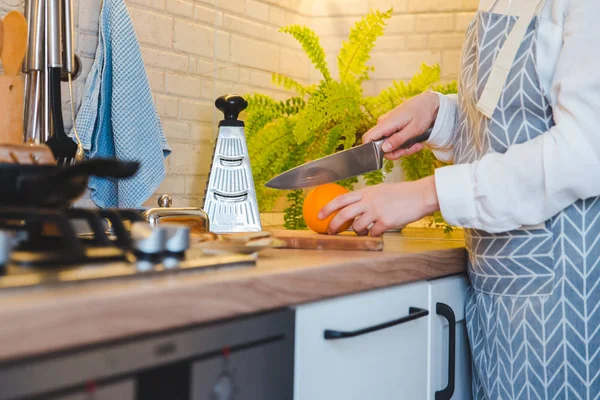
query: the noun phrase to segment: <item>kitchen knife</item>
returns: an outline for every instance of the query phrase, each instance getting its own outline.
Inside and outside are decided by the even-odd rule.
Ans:
[[[289,170],[275,177],[265,184],[268,188],[283,189],[298,189],[317,186],[322,184],[334,182],[357,176],[366,173],[381,169],[384,161],[384,152],[380,149],[387,137],[382,139],[357,146],[304,164]],[[417,143],[425,142],[429,137],[432,129],[430,128],[422,134],[410,139],[400,146],[401,149],[406,149]]]

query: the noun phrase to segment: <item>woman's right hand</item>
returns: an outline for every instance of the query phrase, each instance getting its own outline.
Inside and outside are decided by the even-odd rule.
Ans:
[[[424,145],[420,143],[416,143],[408,149],[399,149],[400,146],[409,139],[417,136],[423,133],[432,126],[435,122],[440,104],[438,95],[430,92],[424,92],[407,100],[387,113],[379,117],[377,125],[372,128],[363,135],[363,143],[367,143],[385,137],[389,138],[382,144],[382,150],[386,153],[384,157],[390,160],[395,160],[403,156],[413,154],[423,149]]]

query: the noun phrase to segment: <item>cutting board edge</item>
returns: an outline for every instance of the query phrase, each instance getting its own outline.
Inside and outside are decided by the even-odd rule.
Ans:
[[[359,236],[355,234],[348,233],[337,235],[330,235],[320,234],[309,231],[300,231],[270,230],[273,237],[287,244],[278,248],[316,250],[332,250],[355,251],[382,251],[384,248],[384,242],[382,237],[377,237]]]

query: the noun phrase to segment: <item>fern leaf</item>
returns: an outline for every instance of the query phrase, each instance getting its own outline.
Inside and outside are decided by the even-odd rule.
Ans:
[[[322,136],[324,131],[328,129],[330,125],[337,123],[347,118],[353,118],[360,115],[360,89],[353,85],[347,85],[333,81],[320,85],[319,89],[315,91],[308,101],[306,106],[298,115],[298,121],[294,129],[294,136],[298,145],[312,139],[316,136]]]
[[[309,28],[298,25],[292,25],[281,28],[280,31],[291,35],[298,41],[313,64],[317,70],[321,72],[326,81],[331,80],[331,75],[327,65],[325,52],[321,44],[319,38],[314,31]]]
[[[272,83],[278,86],[282,87],[287,90],[292,90],[299,94],[299,95],[303,96],[310,93],[310,88],[303,85],[297,81],[285,75],[280,74],[276,73],[272,73]]]
[[[249,156],[252,167],[252,171],[260,211],[270,210],[277,199],[281,196],[281,192],[265,187],[264,184],[273,177],[285,169],[289,162],[288,154],[292,151],[297,151],[292,131],[295,121],[295,116],[289,116],[285,118],[280,118],[268,123],[263,127],[253,136],[247,138]]]
[[[353,177],[337,182],[340,185],[351,191],[354,190],[354,186],[357,182],[358,184],[358,177]]]
[[[287,199],[290,205],[284,212],[284,227],[287,229],[296,230],[305,229],[307,226],[305,221],[303,217],[303,212],[304,192],[301,190],[294,190],[287,195]]]
[[[364,174],[363,177],[367,186],[377,185],[384,182],[384,176],[383,171],[377,170]]]
[[[387,159],[385,160],[384,161],[384,165],[383,169],[386,174],[387,174],[391,173],[394,167],[394,162]]]
[[[248,106],[244,113],[248,116],[245,121],[245,133],[248,139],[252,137],[268,123],[281,115],[281,114],[276,108],[276,101],[268,96],[260,94],[253,94],[255,95],[245,96],[248,102]]]
[[[362,103],[363,112],[368,112],[368,118],[374,123],[378,117],[394,108],[406,100],[428,90],[443,90],[448,93],[453,92],[454,84],[444,85],[437,84],[440,78],[440,68],[437,64],[430,66],[422,64],[418,73],[407,83],[400,81],[396,81],[392,82],[391,86],[380,92],[377,96],[363,98]]]
[[[343,81],[353,80],[362,82],[368,78],[368,72],[374,69],[365,64],[370,58],[370,53],[373,48],[378,37],[383,35],[386,22],[392,15],[393,9],[389,9],[387,12],[383,13],[379,11],[372,11],[366,15],[351,29],[348,40],[343,42],[343,45],[338,56],[338,65],[340,80]]]

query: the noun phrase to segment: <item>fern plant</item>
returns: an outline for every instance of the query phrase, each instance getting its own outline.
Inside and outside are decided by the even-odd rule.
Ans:
[[[291,35],[299,42],[310,61],[320,73],[322,77],[318,84],[305,85],[290,77],[275,73],[272,77],[272,83],[292,92],[292,96],[284,101],[277,101],[267,95],[256,93],[247,95],[246,130],[249,152],[260,211],[270,211],[283,192],[267,188],[263,185],[276,175],[303,163],[361,144],[363,134],[376,124],[379,117],[411,97],[430,89],[445,93],[456,93],[456,83],[440,84],[440,69],[438,65],[429,66],[424,64],[408,83],[397,81],[376,96],[363,96],[362,83],[368,80],[374,68],[367,64],[378,37],[382,36],[393,9],[384,12],[375,10],[367,14],[353,26],[337,57],[338,79],[333,78],[318,36],[309,28],[298,25],[292,25],[281,28],[281,32]],[[439,163],[427,148],[420,152],[402,159],[401,164],[408,180],[415,180],[432,174],[434,169],[444,164]],[[306,226],[302,217],[304,190],[294,190],[287,193],[288,206],[284,211],[285,228],[303,230]],[[366,185],[380,184],[394,167],[394,163],[386,160],[383,169],[365,174],[361,177]],[[352,190],[359,181],[359,176],[338,183]],[[452,229],[443,220],[440,214],[431,216],[432,223],[441,224],[447,230]]]

